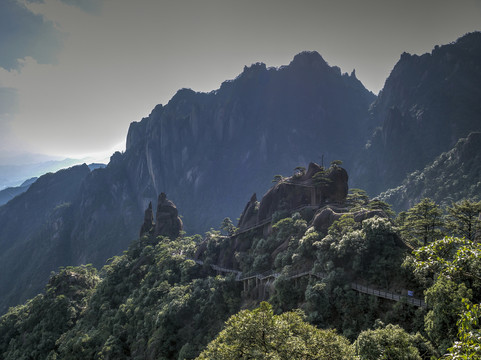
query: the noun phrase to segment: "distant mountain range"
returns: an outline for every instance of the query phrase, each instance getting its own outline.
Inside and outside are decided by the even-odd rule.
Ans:
[[[93,163],[88,166],[94,166],[98,160],[90,158],[75,159],[73,158],[61,158],[39,154],[24,153],[22,154],[4,156],[0,157],[0,191],[10,187],[10,188],[22,186],[23,182],[34,177],[38,177],[49,172],[53,172],[83,163]]]
[[[13,186],[5,188],[2,190],[0,190],[0,206],[5,204],[12,199],[17,196],[27,191],[31,184],[33,184],[39,177],[33,177],[22,182],[19,186]],[[106,166],[105,164],[93,163],[88,165],[89,169],[92,170],[99,168],[102,168]],[[66,163],[63,161],[55,162],[54,168],[61,166]],[[66,159],[65,161],[70,162],[71,159]],[[38,169],[42,168],[40,164],[36,164],[39,165]],[[24,173],[22,172],[17,173],[17,177],[19,173]]]
[[[33,177],[31,178],[26,180],[21,184],[19,186],[11,187],[6,188],[0,191],[0,206],[6,203],[18,195],[23,193],[28,190],[31,184],[35,182],[38,178],[39,177]]]
[[[59,266],[86,263],[101,265],[108,258],[123,251],[137,235],[149,200],[154,202],[160,192],[165,192],[177,205],[188,233],[202,233],[212,227],[218,228],[224,217],[237,218],[253,192],[265,193],[269,180],[277,174],[290,175],[295,167],[307,165],[311,161],[324,162],[340,159],[350,175],[350,186],[365,188],[373,195],[399,185],[409,173],[423,168],[443,152],[451,150],[460,138],[480,129],[481,79],[481,33],[471,33],[451,44],[434,48],[433,53],[420,56],[403,54],[377,97],[366,89],[353,73],[343,75],[338,67],[328,65],[318,53],[306,52],[296,55],[289,65],[275,69],[260,63],[247,67],[236,79],[224,82],[219,89],[210,93],[199,93],[183,88],[165,106],[157,105],[148,117],[130,125],[125,153],[115,153],[106,168],[92,171],[85,165],[42,176],[25,192],[0,208],[0,295],[0,312],[40,291],[51,271]]]

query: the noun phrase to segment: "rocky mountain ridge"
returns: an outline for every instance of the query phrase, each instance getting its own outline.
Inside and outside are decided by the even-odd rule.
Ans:
[[[481,131],[481,87],[481,32],[467,34],[451,44],[435,47],[432,52],[420,56],[403,53],[386,81],[385,85],[371,108],[371,115],[375,123],[381,124],[368,142],[359,162],[359,166],[352,174],[358,184],[373,195],[398,185],[410,173],[416,170],[420,170],[442,153],[452,149],[459,139],[466,137],[471,131]]]
[[[145,207],[163,191],[183,210],[185,230],[189,233],[199,233],[219,226],[222,219],[227,216],[235,219],[240,213],[242,204],[254,190],[267,190],[268,179],[272,179],[277,172],[288,173],[295,167],[324,154],[326,159],[349,158],[348,154],[364,143],[375,124],[371,124],[367,109],[375,96],[363,87],[354,74],[342,74],[339,68],[329,66],[317,52],[304,52],[296,56],[289,65],[279,68],[267,68],[265,64],[258,63],[248,67],[234,80],[224,82],[217,91],[209,93],[197,93],[188,89],[182,89],[165,105],[158,105],[147,118],[131,124],[128,134],[126,152],[113,154],[107,167],[79,176],[78,188],[71,192],[71,198],[46,206],[39,213],[54,214],[52,218],[28,225],[22,234],[8,231],[8,227],[0,228],[0,247],[15,244],[19,252],[25,245],[34,252],[36,247],[21,239],[39,239],[37,243],[47,243],[42,250],[43,256],[35,260],[38,268],[46,269],[35,274],[44,278],[38,285],[22,283],[26,293],[33,294],[38,292],[51,271],[62,265],[76,265],[89,262],[99,267],[108,258],[123,251],[137,235]],[[15,208],[14,203],[2,206],[3,220],[13,229],[21,228],[22,210]],[[3,296],[0,307],[4,311],[7,306],[27,298],[19,295],[17,287],[15,297]],[[33,193],[31,187],[17,202],[27,204]],[[30,269],[22,271],[16,267],[17,273],[28,282]],[[10,270],[6,266],[5,273],[9,279]],[[354,140],[347,142],[342,141],[347,136]],[[54,256],[59,262],[52,262]]]
[[[267,192],[267,182],[277,174],[290,174],[293,169],[323,156],[329,161],[340,158],[351,175],[351,187],[365,188],[373,195],[397,184],[407,173],[422,167],[441,152],[450,149],[461,135],[478,130],[481,99],[479,87],[481,34],[473,33],[460,38],[457,42],[436,48],[431,54],[420,56],[402,55],[378,98],[364,88],[354,73],[344,75],[336,66],[329,66],[316,51],[298,54],[289,65],[279,68],[270,68],[261,63],[246,67],[236,79],[224,82],[218,90],[208,93],[197,93],[189,89],[182,89],[165,105],[157,105],[148,117],[130,125],[125,153],[114,153],[107,168],[81,172],[69,186],[74,186],[67,197],[53,197],[29,216],[24,211],[35,197],[35,188],[41,195],[40,183],[48,189],[48,181],[42,181],[0,209],[0,249],[15,248],[26,267],[15,263],[10,251],[1,252],[0,259],[7,282],[0,304],[0,311],[38,292],[51,271],[62,265],[89,263],[99,266],[108,258],[123,251],[138,235],[138,224],[142,223],[144,209],[163,191],[183,210],[185,230],[189,233],[201,233],[213,227],[217,228],[224,217],[238,218],[246,199],[255,191]],[[23,280],[13,285],[13,273]]]

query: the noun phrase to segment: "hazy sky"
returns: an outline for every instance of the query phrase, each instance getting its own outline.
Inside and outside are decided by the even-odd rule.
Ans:
[[[96,153],[109,153],[123,148],[129,124],[148,115],[156,104],[168,102],[178,89],[186,87],[198,91],[209,91],[219,88],[222,81],[235,78],[246,65],[261,61],[270,66],[287,65],[296,54],[304,50],[317,50],[330,65],[339,66],[344,73],[355,69],[357,76],[367,88],[377,94],[403,51],[420,54],[431,51],[436,44],[446,44],[469,32],[481,29],[481,0],[218,0],[0,0],[0,158],[14,151],[25,151],[66,156],[80,156]]]

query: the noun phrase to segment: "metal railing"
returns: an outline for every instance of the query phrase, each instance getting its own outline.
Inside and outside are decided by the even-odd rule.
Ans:
[[[376,289],[356,283],[351,283],[351,289],[361,293],[372,295],[377,297],[395,301],[404,301],[409,304],[420,307],[427,307],[427,304],[423,300],[408,296],[393,293],[383,290]],[[248,273],[244,275],[241,271],[222,267],[214,264],[208,265],[214,270],[218,272],[228,273],[232,273],[236,275],[235,281],[247,281],[252,279],[256,279],[262,281],[268,279],[276,279],[283,274],[271,270],[263,273]],[[307,276],[313,276],[321,279],[326,277],[325,273],[309,271],[299,271],[286,274],[286,279],[289,280]],[[204,265],[203,260],[189,259],[200,265]]]

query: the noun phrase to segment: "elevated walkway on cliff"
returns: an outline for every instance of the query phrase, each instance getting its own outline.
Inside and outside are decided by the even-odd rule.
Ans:
[[[390,292],[386,290],[377,289],[373,287],[363,285],[353,282],[350,284],[352,290],[362,293],[397,302],[404,301],[408,304],[426,308],[427,304],[422,299],[418,299],[410,296],[406,296]],[[263,283],[271,283],[283,274],[272,271],[261,273],[250,273],[244,275],[241,271],[222,267],[217,265],[212,264],[208,266],[213,270],[222,273],[231,273],[236,275],[235,280],[244,283],[245,290],[250,281],[255,281],[256,285]],[[298,279],[306,276],[315,277],[319,279],[326,278],[327,274],[321,272],[305,271],[300,271],[294,272],[285,275],[286,280]],[[196,263],[200,265],[204,265],[204,261],[191,259]]]

